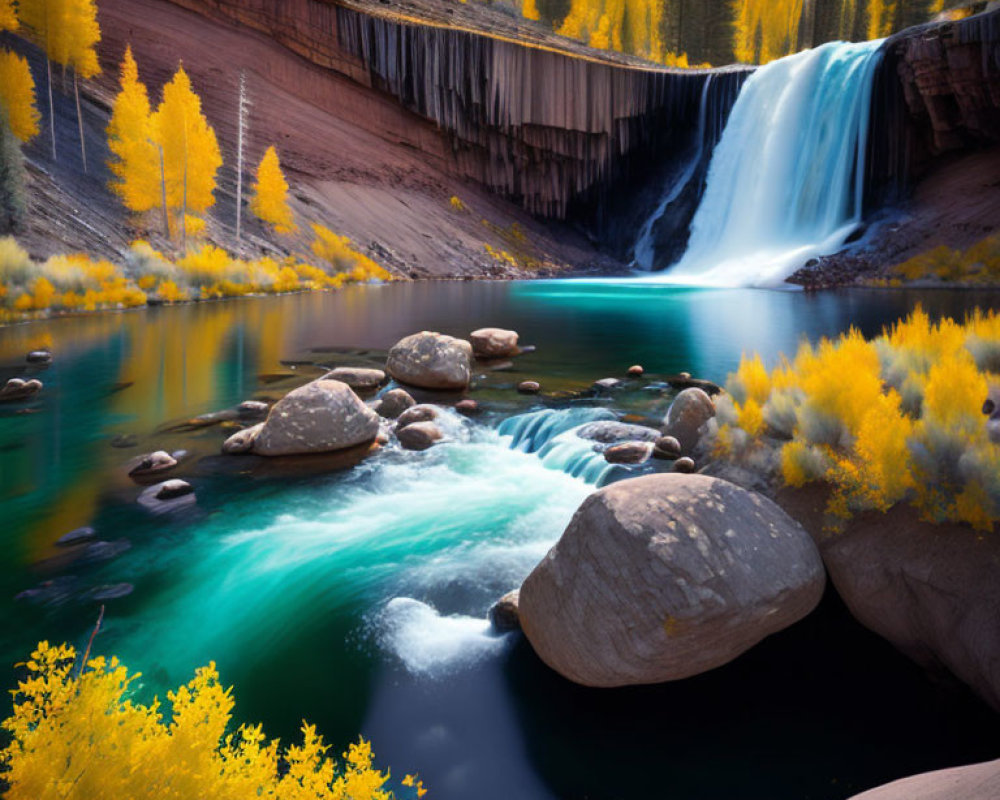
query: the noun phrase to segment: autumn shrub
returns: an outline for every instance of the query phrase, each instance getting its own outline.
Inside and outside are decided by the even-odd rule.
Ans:
[[[261,725],[232,727],[231,718],[235,702],[231,688],[222,687],[215,664],[197,670],[192,681],[167,694],[167,704],[140,702],[135,695],[140,673],[131,674],[116,658],[93,657],[81,670],[72,647],[41,642],[25,665],[27,675],[13,693],[13,714],[2,723],[11,741],[0,753],[0,776],[8,785],[7,800],[89,800],[96,798],[128,798],[132,800],[188,800],[201,797],[216,800],[246,800],[251,797],[285,800],[393,800],[389,772],[376,769],[370,744],[359,738],[336,761],[314,726],[303,723],[301,742],[283,748],[277,740],[267,738]],[[406,776],[401,785],[418,798],[427,793],[416,776]]]
[[[943,245],[919,254],[893,267],[892,274],[908,281],[940,281],[979,284],[994,284],[1000,282],[1000,234],[994,234],[983,239],[964,250],[955,250]]]
[[[373,280],[391,280],[391,275],[370,258],[354,249],[349,238],[335,233],[323,225],[313,224],[312,227],[315,237],[311,247],[313,254],[328,266],[330,274],[343,274],[348,281],[363,282]]]
[[[0,282],[8,289],[25,285],[33,274],[33,264],[27,252],[16,241],[13,237],[0,237]]]
[[[744,462],[765,450],[777,452],[781,480],[794,487],[825,480],[832,488],[828,511],[835,523],[863,510],[885,511],[903,500],[914,505],[928,521],[963,522],[986,531],[1000,518],[1000,447],[989,440],[982,411],[990,383],[999,381],[1000,315],[976,310],[962,324],[946,318],[935,322],[920,308],[870,341],[853,329],[835,339],[803,344],[792,361],[784,360],[770,373],[757,356],[745,357],[727,382],[728,396],[718,401],[717,455]]]

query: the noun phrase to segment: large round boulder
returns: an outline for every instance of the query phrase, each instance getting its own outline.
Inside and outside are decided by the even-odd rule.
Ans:
[[[497,328],[484,328],[474,331],[469,335],[474,354],[479,358],[486,359],[492,359],[507,358],[518,354],[518,332]]]
[[[281,456],[336,451],[373,441],[379,432],[379,418],[346,384],[337,381],[317,380],[290,392],[273,407],[253,443],[253,452],[266,456]]]
[[[387,362],[387,371],[396,381],[425,389],[458,390],[466,388],[471,380],[471,367],[472,347],[468,341],[437,333],[424,331],[404,338],[391,348]]]
[[[700,388],[687,388],[680,392],[670,406],[664,420],[664,435],[676,438],[680,444],[684,455],[692,452],[700,440],[702,427],[716,415],[715,406],[710,396]]]
[[[541,659],[565,677],[582,685],[603,687],[656,683],[684,678],[725,664],[765,638],[806,616],[819,603],[826,582],[821,559],[809,535],[773,502],[726,482],[700,475],[658,474],[622,481],[596,492],[584,501],[559,541],[522,584],[518,611],[524,632]]]

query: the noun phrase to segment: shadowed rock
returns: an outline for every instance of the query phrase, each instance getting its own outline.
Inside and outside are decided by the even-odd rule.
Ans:
[[[415,423],[428,422],[438,418],[440,412],[437,407],[427,404],[415,405],[405,410],[397,419],[397,432],[398,432]]]
[[[428,449],[444,437],[439,427],[430,421],[412,422],[397,432],[397,437],[402,447],[408,450],[422,451]]]
[[[520,629],[519,610],[518,611],[520,589],[515,589],[501,597],[489,610],[488,615],[493,628],[499,632],[510,632]]]
[[[708,394],[700,388],[689,388],[680,392],[672,403],[664,419],[664,434],[676,438],[685,454],[692,452],[700,440],[702,426],[716,415],[714,404]]]
[[[253,449],[254,444],[264,426],[264,423],[258,423],[257,425],[238,431],[225,440],[222,446],[222,452],[226,454],[243,454],[250,453]]]
[[[619,482],[590,495],[581,505],[561,538],[521,586],[519,607],[522,629],[540,657],[561,675],[586,686],[607,687],[653,683],[684,678],[725,664],[765,638],[806,616],[819,602],[825,582],[821,559],[809,535],[774,503],[726,482],[703,476],[660,474]]]
[[[374,410],[382,417],[388,419],[396,419],[405,411],[415,405],[416,401],[409,393],[402,389],[397,388],[389,391],[384,394],[374,406]]]
[[[1000,759],[990,762],[936,771],[905,778],[876,788],[854,796],[850,800],[997,800],[1000,796]]]

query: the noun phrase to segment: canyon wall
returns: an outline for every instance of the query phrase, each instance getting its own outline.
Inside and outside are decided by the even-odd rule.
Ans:
[[[874,92],[872,130],[870,141],[868,207],[873,208],[905,198],[915,182],[937,165],[967,152],[987,149],[1000,144],[1000,9],[958,21],[915,27],[887,40]]]

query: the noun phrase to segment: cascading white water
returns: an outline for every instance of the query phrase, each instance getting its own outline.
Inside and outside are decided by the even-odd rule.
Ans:
[[[810,258],[835,252],[858,226],[861,218],[872,85],[881,41],[854,44],[832,43],[770,63],[751,76],[744,85],[711,161],[704,196],[693,220],[687,253],[673,268],[643,281],[725,287],[778,285]]]

